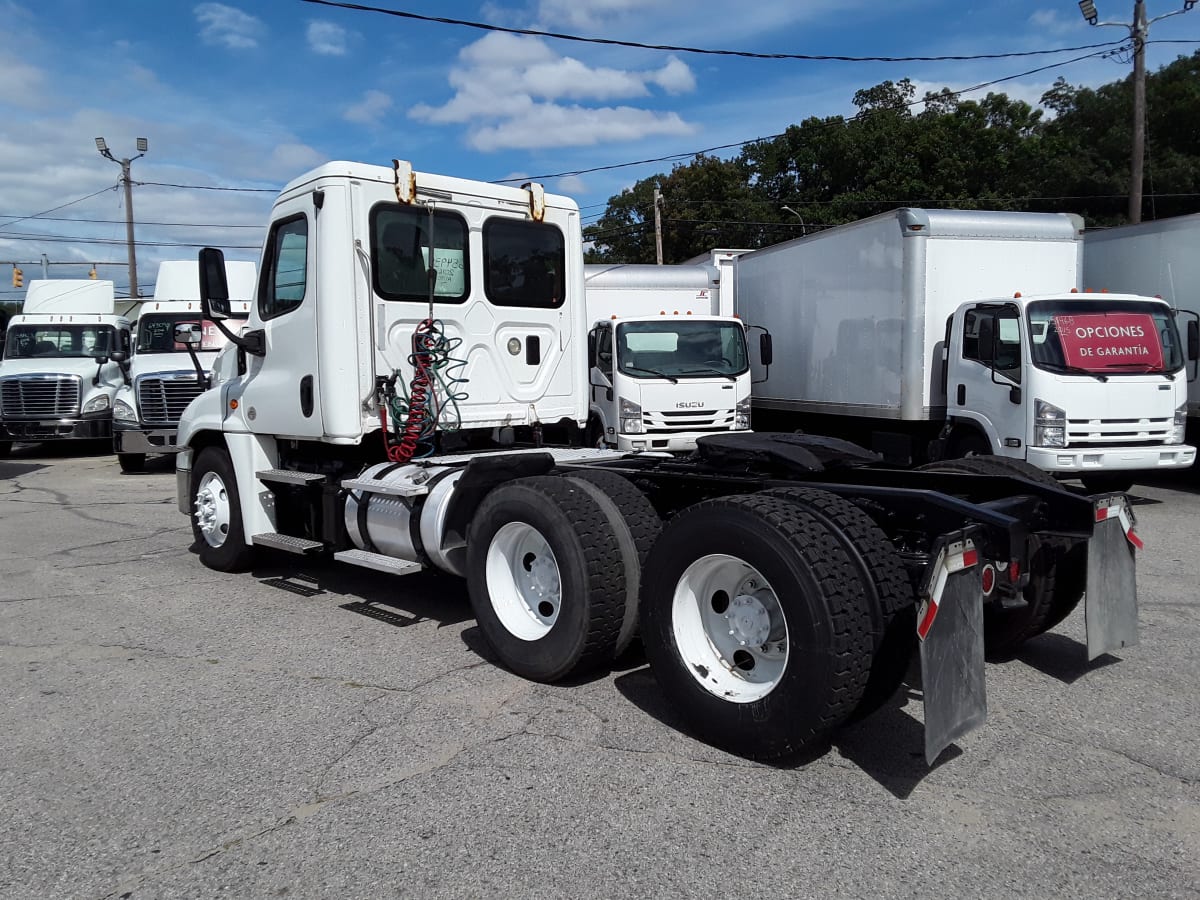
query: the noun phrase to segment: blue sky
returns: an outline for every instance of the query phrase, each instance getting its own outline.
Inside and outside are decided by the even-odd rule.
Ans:
[[[774,134],[807,117],[850,113],[855,90],[908,76],[920,89],[961,88],[1071,59],[1086,51],[1017,59],[895,63],[762,60],[598,45],[497,33],[287,0],[246,0],[226,3],[168,0],[0,0],[0,262],[23,262],[27,280],[42,273],[37,261],[100,263],[99,273],[127,289],[123,192],[114,189],[121,169],[96,153],[94,138],[103,135],[116,156],[134,156],[137,136],[149,139],[149,153],[133,163],[139,283],[147,294],[161,259],[194,258],[198,243],[224,247],[231,258],[255,259],[274,190],[306,169],[333,158],[388,164],[393,157],[407,158],[420,170],[491,180],[583,170],[699,150]],[[636,42],[756,52],[872,56],[957,56],[1073,47],[1119,40],[1125,29],[1088,27],[1073,0],[757,0],[735,4],[695,0],[504,0],[435,3],[430,0],[376,0],[367,4],[419,14]],[[574,196],[591,222],[614,193],[672,164],[658,163],[545,179],[546,189]],[[1129,60],[1093,58],[992,87],[1034,103],[1060,74],[1073,84],[1098,85],[1127,75]],[[1152,44],[1147,54],[1151,70],[1200,47],[1200,9],[1152,25],[1152,41],[1198,41],[1192,44]],[[1096,0],[1103,20],[1130,20],[1132,3]],[[1146,0],[1151,17],[1180,9],[1183,0]],[[51,266],[51,277],[83,277],[88,267]],[[0,265],[0,299],[12,298],[8,265]]]

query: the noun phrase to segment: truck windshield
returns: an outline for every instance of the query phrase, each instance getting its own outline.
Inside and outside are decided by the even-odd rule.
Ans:
[[[677,319],[673,317],[669,319],[618,324],[616,335],[618,369],[634,378],[658,377],[695,378],[718,376],[731,377],[746,372],[748,364],[744,330],[740,323]]]
[[[1039,368],[1054,372],[1081,371],[1116,376],[1124,374],[1167,373],[1178,371],[1184,364],[1182,348],[1173,314],[1165,304],[1132,301],[1099,300],[1041,301],[1031,303],[1028,311],[1032,361]]]
[[[219,351],[227,342],[227,338],[212,321],[199,319],[196,315],[185,313],[165,314],[147,314],[140,318],[137,325],[137,341],[135,350],[136,354],[153,353],[186,353],[187,346],[174,340],[174,327],[180,324],[202,324],[202,343],[196,348],[198,352]],[[246,322],[246,318],[229,318],[225,323],[227,328],[235,333]]]
[[[68,325],[64,324],[32,325],[23,324],[9,327],[3,352],[6,359],[69,358],[90,358],[97,352],[105,352],[116,348],[116,335],[114,327],[105,325]]]

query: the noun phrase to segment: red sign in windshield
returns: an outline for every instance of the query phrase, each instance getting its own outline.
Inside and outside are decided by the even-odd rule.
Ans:
[[[1107,314],[1062,315],[1053,317],[1062,344],[1066,365],[1092,370],[1110,368],[1144,366],[1148,369],[1161,369],[1163,365],[1163,352],[1152,315],[1136,313],[1111,313]]]

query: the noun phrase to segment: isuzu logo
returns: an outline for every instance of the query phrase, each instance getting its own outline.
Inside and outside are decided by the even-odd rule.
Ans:
[[[681,401],[676,403],[676,408],[700,408],[704,405],[702,401]]]

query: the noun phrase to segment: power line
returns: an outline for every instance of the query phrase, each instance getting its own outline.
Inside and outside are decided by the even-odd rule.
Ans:
[[[910,62],[965,61],[1027,57],[1094,49],[1113,46],[1121,41],[1045,50],[966,55],[912,56],[865,56],[770,53],[651,44],[622,40],[590,37],[532,29],[513,28],[466,20],[433,16],[333,0],[302,0],[309,3],[361,12],[369,12],[413,20],[472,28],[479,30],[548,38],[574,42],[652,50],[770,60],[833,61],[856,62]]]
[[[76,243],[94,245],[125,245],[126,241],[122,239],[97,238],[27,233],[19,233],[12,235],[2,235],[6,240],[15,241],[38,241],[52,243]],[[154,241],[138,240],[138,246],[177,247],[201,247],[208,245],[204,242],[188,242]],[[225,245],[227,249],[260,250],[262,246],[257,245]]]
[[[253,228],[261,230],[264,226],[260,225],[213,223],[194,223],[156,222],[138,221],[139,226],[174,227],[209,228],[227,229],[232,228]],[[37,214],[30,216],[24,216],[14,221],[20,221],[27,218],[36,218],[40,221],[72,222],[87,224],[123,224],[123,220],[115,220],[80,218],[53,217]]]
[[[51,212],[79,203],[97,196],[108,191],[115,191],[118,187],[114,185],[102,189],[86,196],[65,203],[42,212],[17,218],[5,223],[0,224],[0,231],[18,222],[28,219],[37,218]]]
[[[149,182],[140,182],[135,182],[140,186],[159,186],[184,189],[229,192],[268,193],[275,194],[279,193],[280,188],[262,188],[260,189],[181,184],[173,183]]]
[[[676,161],[715,152],[773,140],[783,137],[785,132],[719,145],[699,150],[617,164],[613,164],[557,173],[526,176],[519,178],[500,179],[493,182],[500,184],[578,176],[640,165]],[[966,88],[937,95],[937,99],[959,96],[1005,82],[1119,51],[1121,47],[1086,54],[1069,60],[1051,64],[978,84]],[[863,119],[874,114],[876,110],[865,110],[849,118],[836,117],[817,126],[823,128],[840,126]],[[903,108],[911,108],[926,102],[925,97],[905,104]],[[318,2],[318,0],[303,0],[303,2]]]

